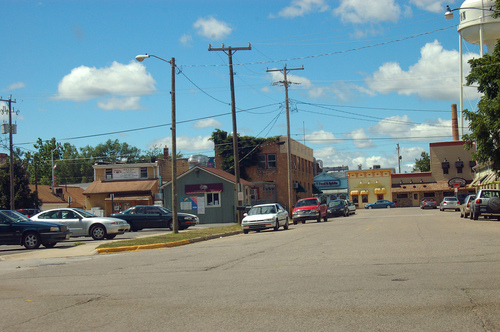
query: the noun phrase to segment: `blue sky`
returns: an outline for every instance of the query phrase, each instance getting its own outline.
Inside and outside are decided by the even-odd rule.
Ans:
[[[460,7],[461,1],[397,0],[343,0],[231,1],[227,0],[141,1],[95,0],[77,1],[25,1],[3,0],[0,96],[15,99],[17,133],[14,137],[14,145],[26,151],[34,151],[33,144],[38,138],[51,139],[81,147],[116,139],[144,150],[171,145],[170,65],[153,57],[137,63],[134,56],[145,53],[176,60],[177,149],[186,156],[198,153],[213,156],[213,143],[207,140],[216,127],[232,133],[228,56],[222,52],[208,51],[208,47],[246,47],[251,42],[252,50],[238,51],[233,55],[238,132],[242,135],[266,137],[286,134],[285,92],[283,86],[272,84],[284,79],[280,72],[267,72],[267,69],[305,68],[289,72],[288,79],[294,83],[289,90],[292,137],[314,149],[314,156],[326,166],[373,167],[398,168],[397,143],[402,157],[402,171],[411,171],[415,160],[424,151],[429,152],[429,142],[452,141],[451,104],[459,104],[458,14],[450,22],[444,19],[445,6]],[[476,109],[475,91],[466,89],[464,108]],[[464,43],[464,58],[478,57],[479,46]],[[7,135],[2,135],[0,152],[8,152]]]

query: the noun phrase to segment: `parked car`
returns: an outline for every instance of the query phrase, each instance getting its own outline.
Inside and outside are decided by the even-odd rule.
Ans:
[[[251,230],[259,231],[265,229],[273,228],[277,232],[281,226],[286,230],[289,228],[289,220],[288,213],[285,208],[278,203],[272,203],[268,204],[262,204],[253,206],[246,214],[245,212],[242,222],[242,228],[245,235]]]
[[[452,196],[450,197],[444,197],[440,204],[440,211],[443,211],[449,209],[457,211],[461,210],[460,209],[460,203],[457,197]]]
[[[381,199],[382,200],[377,200],[376,202],[368,204],[366,204],[364,208],[366,209],[385,208],[394,208],[396,207],[395,203],[387,200]]]
[[[349,214],[355,214],[356,212],[356,206],[354,202],[349,200],[346,200],[347,202]]]
[[[469,195],[464,199],[464,203],[460,205],[460,217],[462,217],[467,218],[470,214],[471,204],[474,200],[476,196],[477,195]]]
[[[307,220],[315,220],[318,222],[320,222],[322,218],[326,222],[328,218],[327,213],[327,205],[318,198],[316,197],[311,197],[298,200],[292,212],[292,219],[295,226],[300,220],[304,225]]]
[[[428,198],[424,198],[420,203],[420,207],[421,209],[430,208],[437,209],[438,204],[437,203],[433,198],[427,199]]]
[[[343,199],[335,199],[337,200],[333,200],[328,203],[327,216],[330,217],[344,216],[345,217],[349,216],[349,212],[348,203]]]
[[[56,223],[40,222],[32,221],[24,215],[16,211],[10,210],[0,210],[0,245],[21,245],[28,249],[37,249],[41,245],[47,248],[52,248],[59,242],[69,239],[71,234],[66,225]]]
[[[495,218],[500,219],[500,190],[492,189],[480,189],[476,194],[476,198],[472,202],[470,209],[470,220],[478,220],[479,216],[483,216],[486,218],[497,217]]]
[[[32,216],[36,215],[38,213],[42,211],[39,209],[31,208],[27,208],[25,209],[17,209],[15,210],[25,215],[29,218]]]
[[[32,217],[32,220],[44,222],[56,222],[66,225],[72,233],[72,237],[84,237],[91,236],[94,240],[113,239],[116,235],[123,234],[130,229],[130,225],[121,219],[108,217],[99,217],[91,213],[78,208],[57,208],[44,211]]]
[[[130,226],[130,231],[137,231],[146,228],[168,228],[173,231],[172,216],[172,211],[164,207],[151,205],[137,205],[119,213],[111,214],[111,217],[119,218],[126,221]],[[177,213],[178,225],[178,229],[181,230],[187,229],[188,227],[197,225],[199,222],[199,218],[195,215],[184,213]]]

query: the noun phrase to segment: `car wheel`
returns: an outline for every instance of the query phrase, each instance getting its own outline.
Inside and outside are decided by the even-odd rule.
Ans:
[[[289,229],[289,220],[290,219],[286,218],[286,223],[285,221],[284,229],[287,230]]]
[[[295,220],[293,220],[293,224],[296,225],[299,223]]]
[[[472,209],[469,216],[470,220],[473,220],[473,211]]]
[[[373,207],[371,206],[369,206],[368,209],[373,209]]]
[[[319,215],[317,219],[317,222],[321,222],[321,215]]]
[[[58,243],[56,242],[51,242],[49,243],[42,243],[42,245],[46,248],[52,248]]]
[[[168,227],[170,231],[173,231],[173,223],[171,220],[168,224]]]
[[[25,234],[24,233],[22,240],[22,244],[28,249],[37,249],[41,244],[40,236],[37,233],[33,232],[29,232]]]
[[[477,214],[479,213],[474,213],[473,218],[473,220],[478,220],[479,215]]]
[[[326,216],[323,218],[324,223],[325,222],[329,221],[328,220],[328,216],[324,215]]]
[[[440,208],[440,211],[443,212],[445,210],[442,208]]]
[[[103,240],[106,236],[106,230],[104,226],[100,225],[95,225],[91,227],[90,232],[91,237],[95,240]]]
[[[243,231],[244,234],[248,234],[249,230],[246,229],[244,230]]]
[[[280,226],[279,225],[279,219],[278,221],[277,219],[276,224],[274,228],[274,231],[278,231]]]
[[[305,224],[307,222],[304,220],[303,219],[302,224]]]
[[[110,240],[115,238],[117,234],[111,234],[113,235],[108,235],[107,234],[106,239]]]

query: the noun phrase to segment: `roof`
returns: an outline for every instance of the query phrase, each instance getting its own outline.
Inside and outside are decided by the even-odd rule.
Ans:
[[[112,193],[118,194],[119,193],[142,192],[152,191],[154,188],[154,186],[158,184],[158,181],[153,179],[154,180],[137,180],[115,181],[95,181],[82,193],[85,195]]]
[[[34,192],[37,187],[38,190],[38,197],[42,202],[42,204],[61,203],[68,202],[68,197],[71,197],[73,206],[81,207],[85,207],[85,197],[83,194],[84,190],[80,187],[76,186],[57,186],[53,189],[62,189],[63,194],[62,198],[52,193],[51,185],[39,185],[36,187],[35,186],[30,184],[29,187],[32,192]]]
[[[183,177],[189,174],[197,169],[200,169],[215,176],[223,179],[230,182],[235,183],[236,183],[236,176],[220,169],[208,167],[201,166],[197,166],[190,169],[179,176],[177,177]],[[247,186],[251,186],[254,184],[251,182],[240,178],[240,183],[243,185]],[[165,183],[162,187],[168,186],[171,182],[170,180],[169,182]]]

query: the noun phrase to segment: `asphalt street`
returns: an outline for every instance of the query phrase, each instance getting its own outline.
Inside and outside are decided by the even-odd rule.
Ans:
[[[36,329],[52,331],[72,330],[85,331],[268,331],[500,331],[500,222],[488,220],[473,221],[459,218],[458,212],[402,208],[358,211],[354,216],[333,218],[328,222],[300,224],[288,230],[253,232],[172,248],[112,254],[6,260],[0,262],[0,311],[6,319],[0,320],[0,331],[15,331]]]

